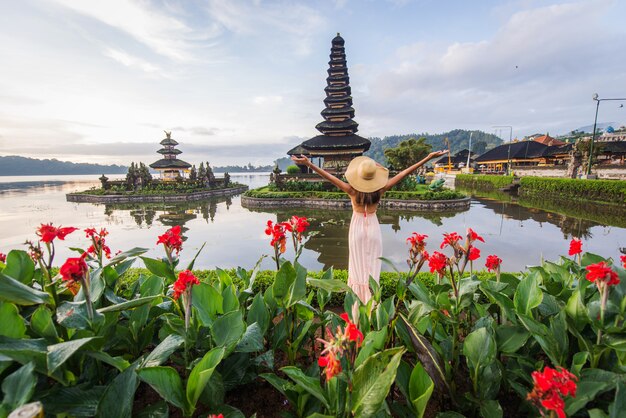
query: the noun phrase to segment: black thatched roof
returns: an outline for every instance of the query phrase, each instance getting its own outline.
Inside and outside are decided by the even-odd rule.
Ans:
[[[547,146],[538,142],[532,141],[518,141],[520,142],[515,142],[504,144],[490,150],[476,158],[476,162],[496,161],[500,160],[515,159],[536,158],[542,156]],[[509,153],[509,146],[510,148],[510,156]]]
[[[542,156],[547,157],[551,157],[553,156],[566,154],[570,152],[573,146],[573,144],[566,144],[564,145],[556,145],[548,146],[544,151],[542,155]]]
[[[287,152],[288,155],[300,155],[309,156],[310,154],[310,152],[301,145],[298,145]]]
[[[616,141],[614,142],[598,142],[596,146],[601,147],[602,152],[616,154],[626,154],[626,141]]]
[[[161,159],[149,165],[152,169],[169,169],[167,168],[176,169],[186,169],[191,167],[191,164],[179,159]]]
[[[179,144],[178,142],[173,139],[169,138],[164,138],[160,143],[160,144],[165,146],[166,145],[170,145],[175,146]]]
[[[302,143],[301,146],[311,151],[316,150],[346,150],[363,148],[366,152],[370,147],[371,143],[369,140],[358,135],[339,136],[318,135]]]
[[[343,38],[341,37],[339,32],[338,32],[336,37],[334,39],[333,37],[332,44],[334,45],[338,45],[343,46],[345,42]]]
[[[165,155],[177,155],[183,153],[180,150],[172,148],[173,149],[162,148],[157,151],[157,153]]]

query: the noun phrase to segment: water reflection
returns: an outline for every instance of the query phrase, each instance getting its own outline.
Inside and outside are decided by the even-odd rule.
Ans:
[[[132,218],[139,227],[150,227],[154,222],[155,218],[163,225],[171,227],[176,226],[181,226],[185,230],[184,225],[188,222],[200,217],[207,222],[214,222],[219,204],[224,203],[227,211],[232,204],[232,196],[224,197],[222,196],[199,201],[167,203],[135,203],[113,204],[105,204],[104,214],[110,217],[116,212],[128,212]]]
[[[351,210],[318,210],[297,208],[297,215],[307,217],[311,225],[309,229],[316,232],[305,243],[304,248],[317,254],[316,260],[326,269],[332,266],[336,268],[347,268],[348,254],[348,233],[352,214]],[[435,213],[413,212],[404,212],[379,210],[377,214],[382,229],[388,226],[395,232],[401,231],[402,225],[410,222],[417,223],[424,219],[437,226],[442,226],[442,219],[451,218],[467,210],[463,210]],[[254,212],[275,214],[277,222],[286,222],[294,213],[294,209],[265,209],[249,209]],[[411,232],[404,231],[409,236]]]

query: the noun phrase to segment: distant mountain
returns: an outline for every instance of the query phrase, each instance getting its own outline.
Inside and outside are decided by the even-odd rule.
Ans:
[[[61,175],[74,174],[78,175],[83,174],[126,174],[129,167],[117,165],[107,165],[84,163],[75,163],[56,160],[58,159],[45,159],[43,160],[18,156],[0,156],[0,176],[35,175]]]
[[[601,130],[603,131],[610,126],[611,126],[616,129],[620,127],[620,126],[624,126],[624,123],[614,122],[606,122],[602,123],[597,123],[596,128],[597,130]],[[585,126],[584,126],[577,129],[574,131],[578,131],[588,133],[592,133],[593,131],[593,124]]]
[[[439,150],[448,148],[444,141],[447,137],[449,141],[451,154],[453,155],[457,152],[468,148],[470,135],[473,132],[472,139],[472,152],[481,154],[503,143],[502,139],[492,134],[486,133],[482,131],[471,131],[457,129],[445,133],[437,134],[422,133],[418,134],[395,135],[382,138],[369,138],[372,143],[369,151],[364,154],[383,164],[386,164],[386,159],[384,155],[384,150],[390,148],[394,148],[398,146],[400,142],[412,138],[426,137],[426,142],[432,146],[432,150]]]

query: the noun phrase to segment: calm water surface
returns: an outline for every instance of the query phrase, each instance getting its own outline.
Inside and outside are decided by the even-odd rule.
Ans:
[[[269,255],[272,251],[264,231],[267,220],[282,221],[292,215],[307,216],[317,234],[309,239],[300,260],[307,269],[316,270],[329,267],[347,268],[348,253],[347,238],[351,212],[342,210],[305,210],[298,208],[291,210],[249,210],[240,206],[240,197],[220,198],[182,204],[151,204],[109,205],[65,202],[65,194],[99,185],[97,176],[42,176],[0,177],[0,252],[22,247],[25,240],[36,240],[35,229],[42,223],[52,222],[56,225],[73,226],[83,229],[89,227],[106,227],[110,233],[106,240],[113,251],[139,247],[149,248],[148,256],[162,257],[162,249],[156,246],[156,237],[172,226],[181,224],[185,238],[181,261],[184,266],[205,241],[206,245],[196,263],[196,268],[237,267],[251,268],[262,255]],[[496,254],[503,258],[503,271],[518,271],[529,265],[538,264],[541,259],[554,260],[567,253],[571,236],[582,236],[585,250],[616,258],[620,255],[619,248],[626,248],[626,220],[620,216],[603,218],[592,208],[585,209],[591,216],[567,216],[524,206],[503,199],[474,197],[470,210],[447,213],[422,213],[403,211],[380,211],[378,215],[383,234],[384,257],[393,261],[399,269],[406,270],[407,246],[405,240],[413,231],[429,235],[427,250],[437,250],[443,233],[455,231],[462,234],[470,226],[482,235],[486,242],[479,245],[482,256]],[[83,233],[75,232],[58,245],[56,263],[73,254],[67,247],[85,247],[89,245]],[[268,174],[231,174],[232,178],[253,188],[268,184]],[[263,262],[263,267],[272,269],[273,261],[268,257]]]

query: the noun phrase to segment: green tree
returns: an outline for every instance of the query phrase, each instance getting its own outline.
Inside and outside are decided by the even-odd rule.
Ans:
[[[418,139],[412,138],[401,142],[396,148],[385,149],[384,154],[387,160],[389,166],[396,170],[402,170],[423,159],[432,149],[431,145],[425,142],[426,138],[422,137]]]
[[[197,172],[195,164],[191,167],[189,175],[189,179],[192,181],[196,181],[197,179]]]
[[[211,188],[215,183],[215,176],[209,162],[207,162],[206,165],[206,180],[208,183]]]
[[[132,162],[128,169],[128,170],[125,181],[127,186],[127,189],[130,190],[134,189],[135,183],[137,179],[138,175],[138,170],[134,162]]]
[[[140,163],[138,171],[138,176],[141,180],[141,183],[143,187],[149,186],[152,180],[152,176],[150,172],[148,167],[143,163]]]
[[[198,181],[202,183],[206,182],[206,175],[207,175],[205,167],[203,162],[201,162],[198,170],[197,177]]]
[[[487,143],[484,141],[479,141],[474,144],[473,144],[471,152],[474,154],[481,155],[486,152],[487,147]]]

